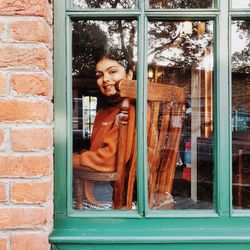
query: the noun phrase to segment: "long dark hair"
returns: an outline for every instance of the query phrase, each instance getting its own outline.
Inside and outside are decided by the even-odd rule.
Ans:
[[[103,59],[110,59],[116,61],[125,68],[126,73],[128,73],[131,69],[134,73],[135,69],[135,64],[133,60],[133,55],[132,48],[128,48],[124,50],[121,49],[117,47],[112,47],[106,46],[103,51],[103,53],[99,55],[99,57],[97,61],[97,63]]]

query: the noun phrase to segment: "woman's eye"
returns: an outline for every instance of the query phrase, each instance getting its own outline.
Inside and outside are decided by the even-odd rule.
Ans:
[[[96,78],[100,78],[103,77],[103,73],[99,72],[96,73]]]
[[[110,69],[109,74],[114,74],[118,71],[116,70],[111,70]]]

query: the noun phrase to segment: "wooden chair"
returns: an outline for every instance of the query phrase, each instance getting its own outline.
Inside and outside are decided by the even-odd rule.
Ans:
[[[148,122],[147,126],[148,150],[148,185],[149,207],[158,207],[167,200],[171,200],[171,195],[175,173],[177,159],[181,137],[181,133],[183,125],[185,111],[186,93],[186,87],[179,87],[171,85],[154,83],[148,83],[147,98],[148,105],[147,108],[147,118]],[[135,98],[136,81],[121,81],[118,88],[122,97]]]
[[[180,87],[169,85],[154,83],[148,83],[148,94],[147,98],[148,102],[148,122],[147,126],[148,130],[148,182],[149,204],[150,208],[158,205],[166,198],[166,194],[171,194],[173,183],[178,152],[185,109],[186,91],[184,87]],[[115,172],[109,173],[82,170],[74,171],[75,187],[76,192],[77,208],[81,209],[84,181],[114,181],[113,204],[113,209],[120,209],[124,208],[128,209],[132,209],[132,198],[135,184],[136,168],[136,144],[134,138],[133,147],[130,159],[127,165],[125,163],[125,154],[124,150],[126,143],[127,126],[129,114],[129,109],[130,101],[136,98],[136,81],[132,80],[123,80],[117,83],[116,88],[123,100],[121,105],[118,146]],[[91,198],[91,192],[86,192],[90,200]]]

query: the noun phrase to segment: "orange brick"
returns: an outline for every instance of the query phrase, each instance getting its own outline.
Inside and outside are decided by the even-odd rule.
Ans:
[[[3,235],[1,236],[0,234],[0,250],[7,250],[7,246],[8,236],[7,235]]]
[[[45,181],[47,182],[42,182],[22,183],[16,183],[12,185],[11,190],[11,201],[18,203],[41,203],[45,202],[51,198],[52,196],[52,181]]]
[[[45,225],[48,221],[46,208],[42,207],[36,207],[38,208],[30,207],[0,207],[0,228],[5,229],[26,228],[32,228],[41,227]]]
[[[0,183],[0,202],[4,202],[7,201],[6,192],[6,184],[4,183]]]
[[[31,16],[29,15],[36,16],[43,16],[47,18],[47,19],[51,19],[51,8],[48,0],[38,0],[40,1],[34,0],[17,0],[19,1],[13,0],[1,0],[0,7],[0,15],[26,15]]]
[[[52,83],[49,79],[49,78],[43,75],[34,73],[32,74],[14,74],[12,77],[12,86],[14,90],[18,93],[29,94],[45,96],[52,97],[53,88],[52,87]]]
[[[44,176],[49,175],[52,171],[52,156],[25,156],[21,157],[21,156],[16,157],[12,156],[0,156],[0,176],[3,177],[33,177]]]
[[[4,46],[6,45],[0,47],[1,60],[0,61],[0,68],[15,67],[21,66],[24,67],[26,66],[35,67],[46,70],[51,71],[52,64],[51,63],[51,52],[49,52],[47,48],[42,47],[38,47],[8,46]]]
[[[30,102],[26,101],[8,100],[0,100],[0,121],[24,121],[28,122],[39,121],[44,121],[51,122],[52,120],[52,104],[48,102]]]
[[[42,42],[51,44],[52,42],[52,38],[51,29],[49,25],[44,21],[31,21],[27,20],[29,21],[19,21],[15,22],[10,25],[10,31],[11,36],[14,40],[21,41],[31,41]]]
[[[53,145],[53,133],[52,129],[42,128],[26,128],[24,129],[15,129],[11,131],[11,146],[13,150],[18,151],[30,151],[45,150],[51,148]]]
[[[0,74],[0,95],[5,95],[7,92],[7,87],[6,80],[4,76],[5,75]]]
[[[11,237],[11,249],[14,250],[45,250],[49,249],[48,236],[48,234],[44,233],[31,233],[33,232],[28,233],[18,232],[14,232]]]
[[[1,128],[0,130],[0,146],[3,144],[4,140],[4,132]]]

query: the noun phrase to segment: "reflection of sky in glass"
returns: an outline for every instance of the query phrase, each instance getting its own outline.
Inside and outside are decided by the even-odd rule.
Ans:
[[[250,0],[232,0],[232,7],[235,8],[250,8]]]
[[[120,47],[121,41],[120,33],[118,32],[114,32],[111,37],[111,35],[107,36],[109,37],[108,43],[109,46],[113,47],[115,46]],[[101,21],[95,22],[97,21],[92,21],[99,24],[100,29],[104,31],[107,34],[109,34],[109,28],[110,24],[109,22]],[[124,27],[123,31],[123,35],[125,43],[128,44],[129,42],[131,30],[129,29],[125,29]],[[137,59],[137,48],[136,43],[137,31],[135,31],[135,39],[134,41],[135,45],[133,49],[133,59],[136,63]],[[133,26],[136,27],[136,21],[132,21]]]
[[[157,39],[149,36],[149,43],[148,64],[156,64],[160,66],[165,66],[172,67],[178,64],[187,67],[191,67],[196,60],[198,69],[213,69],[213,49],[211,45],[207,45],[213,40],[213,22],[209,20],[206,24],[206,28],[203,34],[198,36],[192,35],[193,31],[189,34],[185,34],[185,31],[181,31],[180,26],[182,26],[182,22],[175,22],[177,26],[175,34],[179,37],[175,40],[172,36],[173,43],[165,49],[159,53],[157,52],[152,54],[151,51],[158,47],[160,48],[164,43],[167,44],[170,42],[171,38],[159,35]],[[182,40],[182,36],[186,36],[189,46],[186,50],[188,50],[188,58],[184,51],[185,50],[181,42],[177,42]],[[157,26],[157,24],[153,22],[149,24],[149,33],[157,27],[161,26],[160,22]],[[192,22],[194,28],[200,22]],[[164,22],[166,26],[169,22]],[[164,29],[164,25],[162,25],[162,30]]]
[[[232,53],[239,52],[240,52],[245,48],[247,39],[246,36],[241,35],[238,30],[236,25],[237,24],[233,22],[232,25],[232,40],[231,49]]]
[[[250,56],[249,58],[250,49],[249,45],[250,39],[249,34],[250,36],[250,22],[247,20],[239,20],[237,21],[232,21],[231,28],[231,44],[232,66],[232,70],[235,72],[242,72],[249,73],[250,67],[249,69],[250,63]]]

